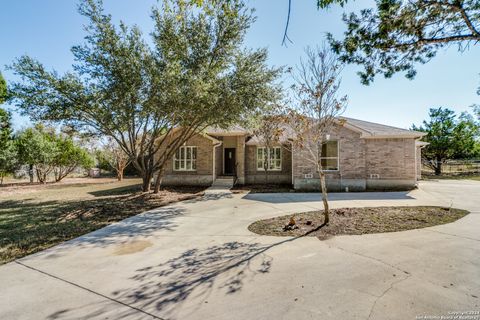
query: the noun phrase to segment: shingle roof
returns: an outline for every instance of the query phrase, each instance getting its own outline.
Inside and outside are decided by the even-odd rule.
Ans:
[[[392,138],[396,137],[415,138],[419,138],[425,135],[425,133],[376,123],[362,120],[345,117],[337,117],[345,127],[360,133],[362,138]],[[252,134],[248,130],[238,125],[225,129],[214,127],[207,128],[206,133],[213,136],[230,135],[247,135]],[[293,135],[291,131],[286,128],[280,139],[282,143],[287,142],[289,138]],[[258,143],[258,137],[252,136],[247,143],[253,145]]]
[[[394,137],[421,137],[425,135],[425,133],[386,125],[370,122],[362,120],[345,117],[338,117],[346,121],[347,126],[349,125],[360,130],[364,132],[364,137]]]
[[[217,127],[209,127],[204,131],[208,134],[213,135],[232,134],[234,133],[239,134],[249,134],[248,130],[238,125],[234,125],[227,129],[225,129]]]

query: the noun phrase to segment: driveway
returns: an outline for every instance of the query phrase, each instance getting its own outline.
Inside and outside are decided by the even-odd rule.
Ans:
[[[319,194],[232,194],[218,190],[208,194],[201,200],[192,200],[144,213],[42,252],[0,267],[0,319],[336,319],[416,319],[416,315],[439,316],[455,311],[480,311],[480,181],[423,181],[419,189],[409,192],[377,193],[347,193],[330,195],[332,207],[403,205],[442,205],[468,209],[473,213],[451,224],[403,232],[357,236],[341,236],[322,241],[315,238],[283,238],[258,236],[248,231],[247,226],[256,219],[321,208]]]

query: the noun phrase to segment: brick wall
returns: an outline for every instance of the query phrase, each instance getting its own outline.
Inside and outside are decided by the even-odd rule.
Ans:
[[[415,173],[415,139],[360,139],[360,134],[344,127],[337,127],[330,133],[330,140],[336,140],[339,144],[339,171],[326,172],[327,186],[330,191],[360,191],[368,189],[406,189],[414,187],[416,178]],[[294,152],[293,165],[294,187],[298,189],[319,189],[319,176],[315,169],[315,166],[307,161],[306,151],[297,148]],[[313,178],[306,178],[304,174],[312,174]]]
[[[366,145],[366,168],[367,178],[369,178],[371,174],[378,174],[380,179],[415,179],[415,143],[414,139],[368,139]]]
[[[187,146],[196,146],[197,150],[196,171],[173,171],[173,159],[168,160],[165,170],[165,175],[163,181],[164,185],[211,185],[213,178],[213,141],[200,134],[197,134],[190,139],[184,144]]]
[[[415,139],[368,139],[366,146],[366,169],[367,189],[407,189],[413,187],[416,182]]]

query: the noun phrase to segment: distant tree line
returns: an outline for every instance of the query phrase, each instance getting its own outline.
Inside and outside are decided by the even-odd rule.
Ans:
[[[59,182],[71,173],[78,168],[90,169],[95,163],[93,158],[87,150],[76,143],[72,137],[63,133],[57,133],[54,129],[38,124],[34,126],[20,131],[14,134],[11,125],[11,116],[9,112],[1,108],[0,109],[0,184],[2,184],[5,176],[13,173],[22,166],[28,166],[29,170],[30,182],[34,182],[34,175],[39,183],[46,183],[49,176],[53,176],[55,182]]]
[[[473,114],[464,112],[457,116],[454,111],[447,108],[434,108],[430,109],[428,120],[424,120],[422,125],[418,126],[413,125],[411,129],[427,133],[427,134],[422,140],[429,143],[422,151],[422,156],[424,163],[432,169],[439,176],[442,172],[442,165],[446,160],[453,159],[480,159],[480,106],[472,106]]]

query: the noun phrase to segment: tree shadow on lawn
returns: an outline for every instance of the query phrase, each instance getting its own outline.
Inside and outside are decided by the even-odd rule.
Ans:
[[[92,195],[96,197],[102,197],[109,196],[130,194],[132,193],[141,192],[141,184],[132,184],[134,185],[129,185],[112,188],[103,190],[99,190],[88,192]],[[198,194],[202,193],[205,189],[204,187],[186,186],[174,186],[170,187],[162,187],[159,192],[158,196],[173,194],[187,194],[191,195]]]
[[[40,251],[65,241],[84,235],[84,237],[78,239],[76,244],[93,244],[97,246],[107,245],[122,237],[147,235],[156,230],[173,230],[177,226],[172,219],[185,213],[184,209],[176,208],[158,208],[168,204],[161,199],[152,198],[148,195],[136,194],[128,195],[114,196],[102,199],[65,201],[36,201],[14,200],[0,201],[0,264]],[[156,208],[143,216],[132,217],[142,212]],[[105,230],[100,230],[95,233],[90,232],[108,226]],[[117,224],[111,225],[113,222],[123,221]]]
[[[320,229],[325,226],[322,225],[304,235],[290,238],[271,244],[249,243],[234,241],[208,247],[203,249],[197,248],[186,250],[178,256],[162,263],[136,270],[136,274],[131,278],[137,284],[124,289],[117,290],[112,293],[115,299],[156,316],[161,311],[161,317],[173,317],[177,310],[186,310],[181,304],[188,300],[192,306],[188,312],[193,313],[204,304],[208,303],[208,299],[213,290],[223,291],[225,295],[231,295],[241,291],[246,281],[252,281],[258,275],[269,273],[274,259],[267,254],[268,250],[286,243],[294,241]]]

